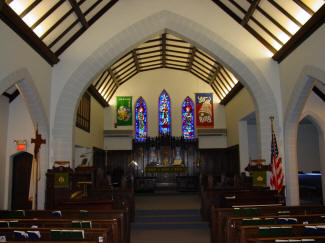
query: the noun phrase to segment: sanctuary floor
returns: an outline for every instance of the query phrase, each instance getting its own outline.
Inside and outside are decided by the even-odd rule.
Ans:
[[[131,230],[131,243],[177,243],[210,243],[210,235],[208,223],[201,221],[200,210],[200,198],[198,193],[179,193],[172,191],[162,191],[164,192],[159,192],[144,194],[136,194],[135,198],[136,212],[135,221],[132,225]]]

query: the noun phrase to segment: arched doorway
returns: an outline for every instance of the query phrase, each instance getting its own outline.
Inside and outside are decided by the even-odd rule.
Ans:
[[[31,169],[32,165],[33,155],[27,152],[23,152],[15,155],[12,161],[13,165],[12,178],[12,195],[11,208],[12,210],[23,209],[32,209],[32,203],[28,200],[30,176]]]
[[[313,123],[308,116],[299,122],[298,128],[297,141],[297,153],[298,171],[300,199],[300,204],[321,204],[322,200],[322,191],[321,172],[320,153],[319,136],[317,127]]]

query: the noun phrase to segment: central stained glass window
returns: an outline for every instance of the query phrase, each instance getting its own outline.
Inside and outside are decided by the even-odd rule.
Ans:
[[[182,134],[185,140],[186,139],[191,139],[195,138],[195,133],[194,135],[195,130],[194,123],[194,104],[192,100],[189,96],[187,96],[184,101],[182,107]]]
[[[137,100],[135,108],[135,137],[136,141],[145,141],[147,137],[147,109],[146,104],[143,98],[141,97]]]
[[[170,98],[168,94],[165,90],[163,90],[159,98],[159,134],[161,135],[165,135],[170,134],[171,121],[170,102]]]

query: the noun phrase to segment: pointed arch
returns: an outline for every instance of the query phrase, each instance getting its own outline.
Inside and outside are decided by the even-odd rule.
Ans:
[[[138,141],[142,141],[146,140],[148,134],[147,133],[148,128],[147,127],[147,108],[145,100],[140,96],[137,101],[135,105],[135,140]]]
[[[158,105],[159,113],[159,135],[167,135],[171,133],[171,117],[170,98],[166,90],[163,90],[160,96],[159,97],[159,107]]]
[[[192,100],[189,96],[187,96],[184,101],[182,105],[182,135],[184,139],[191,139],[195,138],[195,134],[194,115],[194,104]]]

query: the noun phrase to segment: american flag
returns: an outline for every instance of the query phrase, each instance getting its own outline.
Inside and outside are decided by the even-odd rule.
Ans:
[[[272,124],[272,133],[271,152],[271,170],[270,185],[271,189],[277,190],[279,192],[281,191],[283,187],[284,177],[282,165],[282,160],[280,156],[279,155],[276,138],[273,127],[273,122]]]

